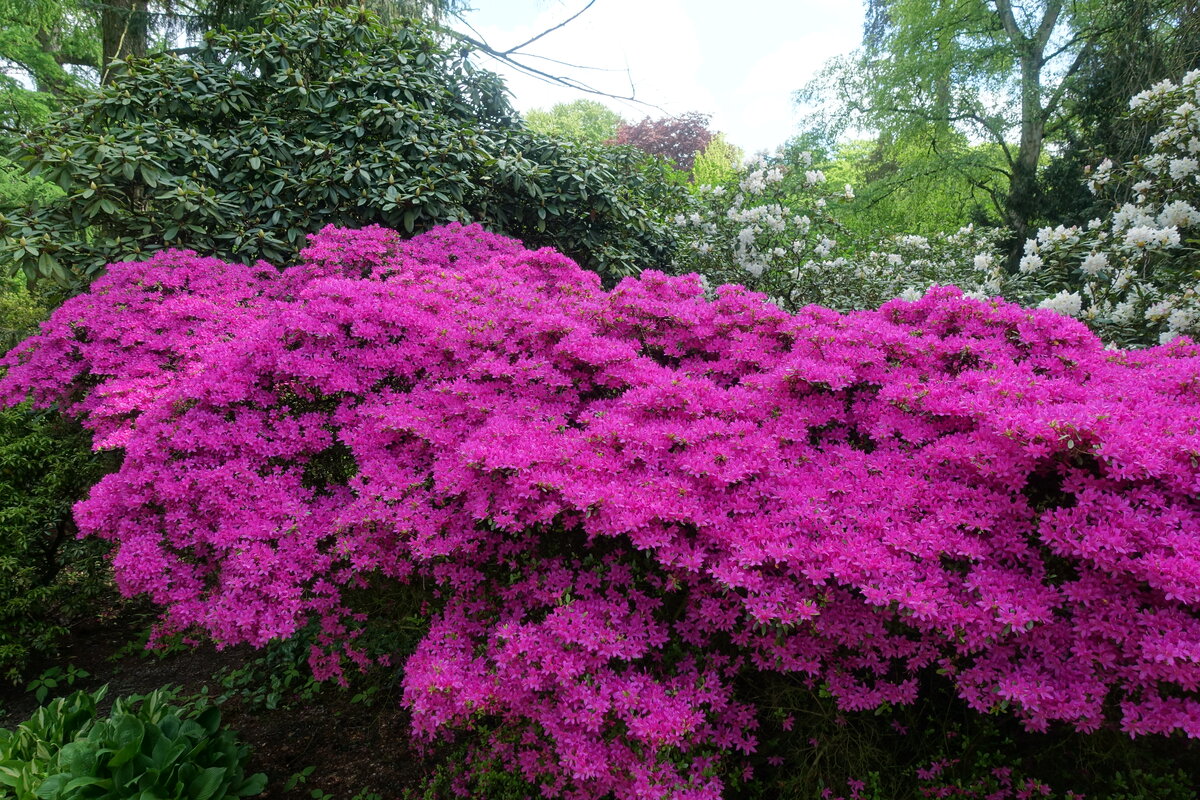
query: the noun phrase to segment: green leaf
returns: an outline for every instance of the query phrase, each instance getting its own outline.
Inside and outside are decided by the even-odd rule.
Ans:
[[[227,772],[224,767],[210,767],[202,771],[187,787],[187,795],[190,800],[209,800],[217,791],[221,787]]]
[[[196,721],[204,730],[208,736],[214,736],[219,729],[221,716],[219,709],[214,706],[210,706],[198,715]]]
[[[65,785],[69,782],[70,776],[65,773],[60,773],[49,777],[38,786],[35,792],[35,796],[47,800],[52,800],[59,797],[64,790]]]
[[[267,784],[267,776],[263,773],[256,773],[245,780],[236,792],[237,796],[245,797],[258,795],[264,790]]]
[[[95,772],[97,761],[96,745],[92,742],[85,740],[66,743],[58,753],[58,763],[65,768],[74,776],[88,775]]]
[[[90,776],[84,776],[75,778],[68,782],[64,788],[64,792],[69,794],[75,790],[81,788],[93,786],[111,790],[113,786],[113,780]]]

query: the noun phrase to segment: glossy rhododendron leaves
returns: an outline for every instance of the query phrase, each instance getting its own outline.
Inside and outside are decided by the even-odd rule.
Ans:
[[[735,287],[706,300],[698,279],[649,273],[604,292],[597,278],[551,250],[533,252],[474,227],[449,226],[404,242],[387,230],[327,230],[315,238],[301,265],[276,274],[170,253],[141,264],[114,265],[102,284],[58,311],[46,330],[10,355],[5,396],[60,402],[127,451],[124,463],[76,509],[83,530],[116,540],[119,584],[164,605],[167,630],[203,629],[220,642],[264,642],[320,618],[324,645],[342,642],[351,658],[356,616],[343,594],[379,576],[436,580],[443,596],[429,632],[407,664],[404,695],[420,734],[486,729],[480,752],[563,796],[718,797],[721,755],[755,748],[753,712],[733,697],[734,677],[750,669],[797,673],[827,686],[848,710],[913,699],[922,670],[940,670],[979,711],[1009,707],[1035,729],[1057,720],[1093,730],[1113,708],[1129,733],[1200,732],[1200,467],[1200,356],[1189,342],[1138,352],[1107,351],[1081,324],[1048,312],[965,298],[953,288],[848,316],[813,307],[792,316]],[[333,675],[342,657],[314,650],[314,667]]]

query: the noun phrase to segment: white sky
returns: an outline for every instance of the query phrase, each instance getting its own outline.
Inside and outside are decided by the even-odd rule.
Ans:
[[[661,110],[561,88],[503,69],[489,59],[485,66],[503,74],[520,112],[586,97],[603,102],[631,121],[694,110],[712,114],[712,127],[748,153],[773,149],[799,131],[792,94],[811,79],[827,59],[854,50],[862,40],[863,0],[599,0],[583,15],[528,47],[527,52],[592,68],[576,71],[545,61],[528,62],[618,95],[634,94],[639,100],[659,106]],[[587,0],[473,0],[478,8],[465,17],[496,49],[507,49],[565,20],[585,5]]]

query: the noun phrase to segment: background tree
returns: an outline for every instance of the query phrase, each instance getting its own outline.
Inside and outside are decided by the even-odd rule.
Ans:
[[[1149,137],[1155,130],[1141,118],[1115,113],[1127,108],[1130,97],[1164,80],[1174,80],[1200,66],[1200,4],[1193,0],[1112,0],[1098,10],[1112,18],[1122,35],[1103,38],[1089,52],[1075,75],[1071,92],[1063,99],[1067,106],[1066,122],[1059,134],[1059,145],[1049,160],[1043,176],[1040,210],[1045,219],[1056,223],[1077,224],[1103,214],[1104,203],[1085,188],[1086,172],[1105,156],[1121,164],[1150,149]]]
[[[328,224],[359,226],[375,222],[412,233],[451,220],[476,220],[536,244],[550,244],[611,276],[664,262],[670,243],[649,202],[666,191],[633,149],[596,151],[523,131],[496,75],[476,69],[464,51],[447,49],[423,26],[387,27],[363,9],[315,8],[283,1],[269,10],[252,30],[210,34],[195,54],[156,53],[131,63],[93,97],[24,139],[21,163],[67,193],[0,220],[0,261],[8,260],[31,277],[48,277],[75,287],[113,261],[135,258],[165,247],[187,247],[249,263],[262,258],[286,264],[312,232]]]
[[[34,84],[35,93],[52,99],[76,95],[80,87],[112,80],[112,62],[142,56],[154,49],[167,49],[182,41],[186,47],[197,43],[205,32],[223,26],[246,28],[270,5],[269,0],[0,0],[0,60],[4,65],[0,79],[0,114],[11,113],[15,96],[30,102],[27,90],[14,75],[23,75]],[[418,17],[436,25],[465,8],[465,0],[315,0],[330,7],[366,7],[378,14],[384,24],[395,24],[402,18]]]
[[[919,139],[889,140],[882,137],[873,140],[856,140],[836,144],[833,155],[820,165],[832,186],[852,185],[857,202],[837,206],[838,219],[867,242],[880,232],[899,232],[927,236],[940,232],[952,231],[970,223],[992,225],[1002,224],[1002,210],[994,201],[1003,194],[1006,184],[1001,174],[1006,162],[1002,150],[993,143],[972,144],[963,137],[946,137],[935,151]]]
[[[1038,214],[1039,180],[1047,140],[1059,138],[1070,122],[1074,106],[1068,101],[1078,82],[1079,70],[1094,54],[1122,36],[1122,21],[1107,3],[1091,0],[1067,3],[1062,0],[1016,3],[1011,0],[872,0],[862,50],[854,57],[832,64],[824,76],[799,94],[802,102],[824,96],[826,84],[837,98],[841,113],[837,123],[880,132],[889,141],[921,142],[927,150],[943,156],[947,171],[958,171],[968,182],[991,193],[1014,237],[1013,260]],[[1003,154],[1003,165],[976,165],[985,173],[997,172],[1005,178],[1003,185],[982,180],[978,168],[965,169],[953,146],[963,138],[993,141]]]
[[[723,133],[716,133],[707,145],[695,158],[692,168],[692,174],[695,185],[719,185],[727,181],[735,175],[744,158],[744,150],[728,142]]]
[[[633,146],[649,154],[662,157],[678,169],[686,171],[690,170],[697,154],[703,151],[715,135],[709,128],[710,115],[693,111],[678,116],[655,119],[645,118],[636,124],[622,123],[617,132],[614,143]]]
[[[71,1],[41,0],[0,0],[0,62],[6,66],[0,73],[0,122],[6,132],[23,130],[44,122],[60,98],[77,92],[80,87],[79,67],[96,69],[101,61],[98,18],[94,15],[81,14]]]
[[[599,145],[614,138],[623,122],[619,114],[599,102],[585,99],[581,99],[568,103],[557,103],[548,110],[534,109],[525,114],[525,122],[529,129],[541,134]]]

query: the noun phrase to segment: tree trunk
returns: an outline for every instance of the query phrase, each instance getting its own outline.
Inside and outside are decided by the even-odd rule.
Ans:
[[[105,0],[101,15],[102,51],[102,83],[110,83],[115,74],[110,65],[113,61],[146,55],[148,40],[148,27],[147,0]]]
[[[1045,133],[1045,121],[1041,93],[1040,54],[1022,54],[1022,106],[1020,139],[1016,158],[1012,166],[1009,195],[1006,205],[1007,221],[1014,235],[1014,242],[1009,254],[1008,265],[1011,271],[1016,269],[1023,254],[1024,244],[1029,234],[1030,220],[1036,216],[1038,201],[1038,169]]]
[[[1035,30],[1029,36],[1022,30],[1015,17],[1011,0],[995,0],[1000,23],[1018,57],[1021,71],[1021,105],[1020,140],[1016,157],[1013,161],[1006,215],[1014,237],[1007,264],[1010,270],[1017,270],[1029,231],[1030,221],[1037,215],[1038,169],[1044,138],[1048,110],[1043,104],[1041,80],[1047,46],[1063,9],[1063,0],[1046,0],[1045,9]]]

